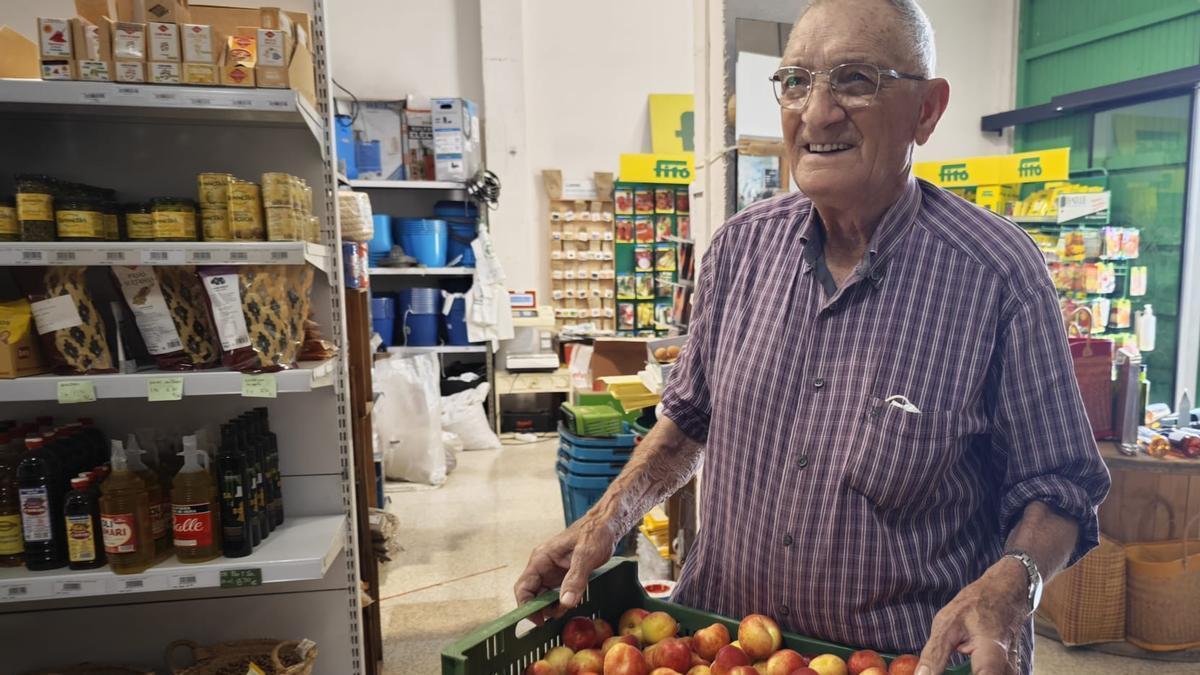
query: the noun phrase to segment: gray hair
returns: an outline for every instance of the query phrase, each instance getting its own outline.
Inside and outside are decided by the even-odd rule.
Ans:
[[[907,44],[912,51],[910,55],[918,71],[914,74],[929,78],[933,77],[936,71],[936,52],[933,27],[928,17],[916,0],[886,0],[897,13],[900,19],[899,27],[903,32]],[[836,0],[812,0],[797,19],[797,23],[807,12],[815,7],[829,3]]]

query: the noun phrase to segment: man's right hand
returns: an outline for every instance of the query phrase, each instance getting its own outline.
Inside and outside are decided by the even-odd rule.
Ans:
[[[548,590],[561,586],[559,604],[529,618],[536,623],[561,616],[581,602],[591,573],[610,559],[618,541],[608,525],[589,513],[562,532],[535,548],[526,567],[513,587],[518,605],[522,605]]]

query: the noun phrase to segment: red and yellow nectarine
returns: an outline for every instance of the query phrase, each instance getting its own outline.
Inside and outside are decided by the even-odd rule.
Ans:
[[[776,622],[770,618],[759,614],[751,614],[744,618],[740,624],[738,630],[737,640],[744,652],[753,660],[761,660],[767,658],[782,646],[782,634]]]
[[[748,656],[739,648],[732,645],[727,645],[718,651],[711,665],[712,675],[728,675],[732,672],[734,668],[742,666],[749,666],[751,662]]]
[[[703,658],[710,661],[715,658],[716,654],[721,648],[730,644],[730,638],[729,631],[723,623],[715,623],[710,626],[697,631],[693,637],[694,650]]]
[[[794,671],[804,667],[808,664],[808,661],[796,651],[789,649],[782,649],[773,654],[767,661],[767,675],[791,675]]]
[[[605,675],[647,675],[650,670],[641,651],[625,643],[619,643],[612,646],[604,658],[603,671]]]
[[[627,644],[636,648],[640,649],[640,644],[635,636],[631,635],[622,635],[620,636],[613,636],[604,641],[600,649],[601,649],[602,656],[606,655],[612,645],[619,643]]]
[[[603,619],[597,618],[593,620],[596,633],[596,638],[595,645],[599,646],[606,640],[614,635],[613,627],[606,621]]]
[[[643,642],[650,645],[675,636],[678,631],[678,622],[666,612],[658,611],[645,616],[641,624]]]
[[[575,651],[593,648],[597,644],[595,624],[589,617],[574,617],[568,621],[563,630],[563,644]]]
[[[888,671],[889,675],[913,675],[919,663],[919,657],[909,654],[901,655],[892,661]]]
[[[574,654],[574,650],[565,646],[559,646],[549,651],[544,658],[554,670],[555,675],[565,675],[568,664],[571,658]]]
[[[816,671],[820,675],[848,675],[846,662],[836,655],[828,654],[824,654],[816,657],[809,662],[808,667]]]
[[[885,669],[887,665],[883,658],[876,652],[872,650],[861,650],[852,654],[847,661],[847,665],[850,675],[860,675],[866,670],[870,668],[876,668]]]
[[[567,665],[567,675],[580,675],[585,672],[599,672],[603,670],[603,658],[599,650],[595,649],[586,649],[578,652],[572,656]]]

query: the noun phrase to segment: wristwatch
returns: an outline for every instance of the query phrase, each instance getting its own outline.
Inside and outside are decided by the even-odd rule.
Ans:
[[[1029,613],[1032,614],[1039,606],[1043,590],[1043,579],[1036,563],[1030,555],[1021,549],[1008,549],[1002,558],[1013,558],[1024,566],[1028,582],[1028,593]]]

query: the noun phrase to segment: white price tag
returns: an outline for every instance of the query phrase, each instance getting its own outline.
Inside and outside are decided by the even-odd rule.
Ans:
[[[171,92],[156,92],[152,95],[155,101],[166,102],[175,102],[178,98],[178,94]]]
[[[140,87],[132,86],[117,86],[114,93],[115,97],[130,98],[136,98],[141,97],[142,93]]]
[[[179,265],[184,264],[184,251],[180,250],[149,249],[142,252],[141,260],[142,264],[159,265]]]
[[[174,589],[181,589],[217,586],[217,578],[211,573],[197,572],[185,572],[171,575],[167,577],[167,587]]]
[[[129,576],[125,577],[118,577],[109,581],[108,587],[109,593],[130,593],[163,590],[167,587],[166,578],[159,576]]]
[[[193,96],[188,98],[188,102],[193,106],[200,107],[205,107],[213,105],[213,99],[206,97],[199,97]]]
[[[105,261],[111,263],[122,263],[126,261],[126,251],[116,250],[105,251]]]
[[[287,100],[269,100],[267,104],[269,108],[278,109],[289,109],[292,107],[292,103]]]
[[[58,596],[87,596],[100,594],[103,590],[101,581],[97,579],[56,581],[54,585],[54,594]]]
[[[9,601],[25,600],[31,598],[30,590],[28,586],[24,584],[12,584],[5,586],[0,586],[0,600]]]
[[[229,259],[233,262],[248,262],[250,259],[250,252],[243,250],[233,250],[228,253]]]
[[[42,251],[38,250],[21,250],[18,264],[37,265],[44,263],[44,255]]]
[[[210,251],[190,251],[190,258],[189,262],[203,264],[210,263],[213,259],[213,253]]]
[[[54,261],[62,263],[74,263],[77,259],[77,254],[73,251],[67,251],[59,250],[54,252]]]
[[[270,262],[279,263],[287,263],[291,261],[292,253],[289,251],[271,251],[270,256]]]
[[[254,103],[253,99],[243,98],[233,98],[230,104],[234,107],[245,108],[249,108],[253,107]]]
[[[102,104],[107,102],[108,96],[107,92],[97,91],[87,92],[82,94],[82,98],[85,103],[93,103]]]

